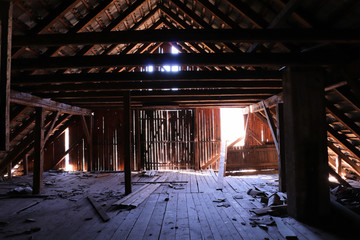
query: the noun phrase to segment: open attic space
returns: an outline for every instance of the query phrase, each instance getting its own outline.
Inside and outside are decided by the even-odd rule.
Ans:
[[[0,0],[0,238],[17,239],[180,239],[314,239],[359,238],[355,228],[360,225],[359,181],[360,177],[360,37],[360,3],[355,0],[110,0]]]

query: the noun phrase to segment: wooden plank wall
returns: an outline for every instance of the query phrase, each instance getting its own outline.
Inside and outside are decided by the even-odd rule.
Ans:
[[[259,115],[256,115],[256,113],[250,113],[249,116],[247,135],[245,139],[245,144],[243,145],[248,146],[261,145],[259,142],[254,139],[254,137],[249,134],[250,131],[256,135],[258,139],[260,139],[263,145],[264,144],[269,144],[274,143],[273,137],[272,137],[270,128],[269,128],[268,124],[260,119]],[[246,123],[246,118],[244,122]],[[265,117],[264,120],[266,121]]]
[[[139,129],[141,150],[140,151],[141,156],[139,156],[140,162],[139,167],[147,170],[170,169],[194,169],[194,162],[193,119],[194,111],[190,109],[184,110],[140,110],[139,113]]]
[[[195,120],[197,125],[198,147],[198,154],[200,166],[204,165],[215,156],[220,154],[221,146],[221,136],[220,113],[220,108],[198,108],[194,111],[196,112],[195,116]],[[217,160],[214,164],[210,165],[210,168],[217,170],[219,162]]]
[[[231,147],[227,149],[227,161],[226,170],[230,171],[234,170],[251,169],[259,170],[264,169],[278,169],[278,164],[277,153],[271,133],[271,131],[266,121],[266,118],[263,118],[255,113],[250,113],[249,117],[244,146],[239,146]],[[245,123],[247,121],[245,117]]]
[[[123,113],[122,109],[115,108],[117,109],[98,109],[94,110],[94,118],[93,141],[93,170],[99,170],[97,171],[108,170],[113,171],[124,170],[124,155],[122,146],[123,142]]]

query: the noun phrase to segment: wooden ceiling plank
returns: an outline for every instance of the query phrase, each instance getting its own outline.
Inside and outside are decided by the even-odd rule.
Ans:
[[[349,152],[355,157],[358,159],[360,159],[360,150],[359,150],[348,141],[346,139],[344,136],[340,134],[330,126],[328,126],[327,129],[328,134],[333,138],[344,148]]]

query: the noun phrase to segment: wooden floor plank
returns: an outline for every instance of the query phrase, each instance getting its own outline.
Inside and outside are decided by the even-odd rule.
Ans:
[[[167,202],[164,219],[161,229],[161,231],[159,239],[163,239],[165,240],[170,239],[174,239],[175,238],[176,214],[177,198],[177,194],[173,193],[170,193],[169,198]]]
[[[193,175],[190,175],[190,192],[193,193],[197,193],[199,192],[197,180],[195,174],[191,174]]]
[[[204,202],[206,203],[212,218],[219,228],[222,229],[219,234],[221,235],[223,239],[241,239],[240,235],[238,233],[233,225],[231,220],[226,216],[222,210],[223,209],[219,210],[217,206],[219,203],[214,202],[212,201],[217,199],[212,198],[213,194],[211,193],[207,193],[202,195]]]
[[[159,239],[159,237],[164,219],[165,212],[167,204],[166,198],[167,199],[168,198],[168,194],[167,194],[159,193],[161,194],[157,194],[159,196],[155,207],[150,219],[143,237],[144,240],[154,240]],[[152,194],[156,194],[157,193],[154,193]]]
[[[132,239],[136,240],[141,239],[143,238],[148,224],[150,220],[156,206],[159,196],[158,194],[153,194],[151,195],[150,195],[148,200],[146,206],[144,206],[144,209],[138,218],[130,232],[130,233],[127,239]]]
[[[188,208],[187,203],[186,193],[178,193],[178,197],[176,215],[175,239],[179,240],[183,240],[190,239],[189,219],[187,208]]]
[[[193,193],[191,194],[192,196],[194,201],[195,209],[196,209],[201,228],[201,231],[202,239],[221,239],[221,237],[215,225],[210,225],[214,223],[213,222],[210,218],[210,222],[207,217],[211,215],[205,211],[207,210],[203,210],[203,207],[199,199],[199,195],[202,193]]]
[[[190,234],[190,239],[194,240],[201,239],[202,234],[201,233],[202,227],[200,223],[200,216],[199,216],[194,202],[193,195],[192,193],[188,193],[186,194],[187,208],[188,219],[190,230],[189,228]]]

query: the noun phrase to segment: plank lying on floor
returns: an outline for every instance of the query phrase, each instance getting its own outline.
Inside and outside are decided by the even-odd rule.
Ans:
[[[278,229],[281,235],[286,239],[298,239],[297,235],[288,227],[286,226],[280,217],[273,217],[273,218],[276,223]]]
[[[142,187],[136,191],[121,199],[113,204],[113,206],[128,207],[135,208],[139,206],[143,201],[149,197],[151,193],[153,193],[156,189],[160,187],[162,185],[159,183],[155,184],[147,184]],[[153,179],[156,180],[160,182],[165,181],[166,181],[168,175],[164,175],[157,179]]]
[[[87,198],[96,211],[104,222],[106,222],[110,220],[109,216],[106,213],[102,207],[92,198],[88,196]]]

